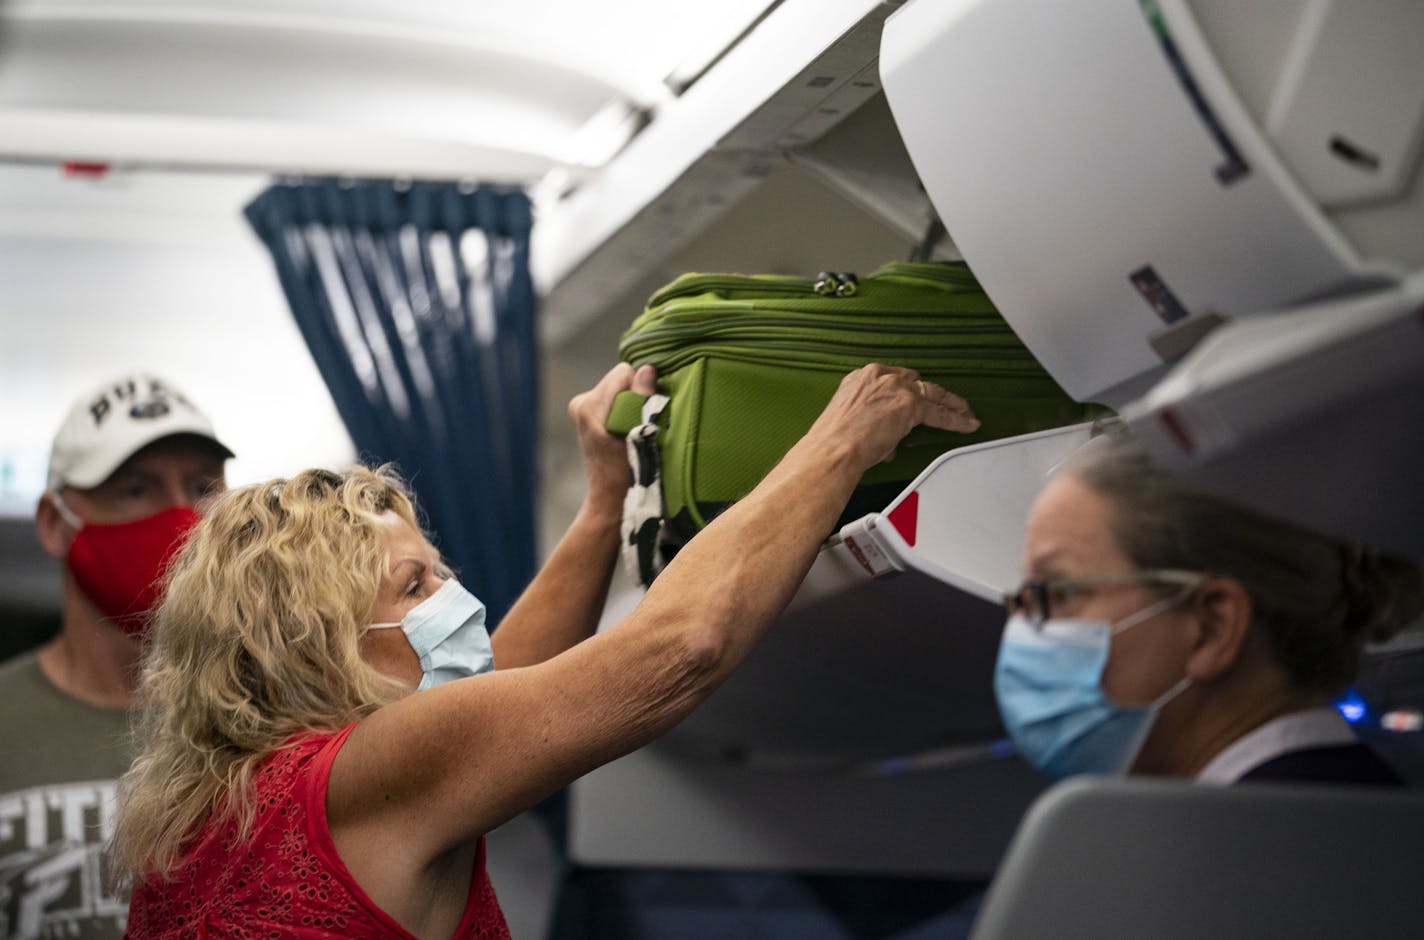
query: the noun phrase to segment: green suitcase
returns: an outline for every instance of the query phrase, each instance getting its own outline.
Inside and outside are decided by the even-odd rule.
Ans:
[[[628,433],[636,477],[624,519],[625,555],[631,573],[646,585],[674,551],[721,511],[750,491],[812,424],[847,373],[871,361],[910,368],[967,399],[983,425],[970,435],[921,427],[904,440],[894,459],[869,470],[842,518],[846,521],[882,508],[935,457],[955,447],[1088,420],[1104,413],[1102,407],[1073,401],[1046,372],[1000,316],[966,265],[959,263],[889,263],[865,278],[827,272],[814,279],[770,275],[686,274],[657,292],[621,338],[620,358],[635,365],[652,364],[659,370],[659,400],[649,403],[630,393],[620,396],[607,426],[616,433]]]

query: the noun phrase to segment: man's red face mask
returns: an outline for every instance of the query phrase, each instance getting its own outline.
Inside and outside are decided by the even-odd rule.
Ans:
[[[143,518],[118,524],[84,523],[79,529],[67,552],[66,563],[80,589],[103,615],[131,636],[141,636],[162,598],[166,569],[201,516],[190,507],[177,506]]]

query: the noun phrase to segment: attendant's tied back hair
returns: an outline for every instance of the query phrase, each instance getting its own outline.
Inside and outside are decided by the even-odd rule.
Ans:
[[[1242,584],[1251,598],[1254,626],[1264,630],[1273,654],[1298,689],[1329,694],[1338,692],[1355,678],[1364,644],[1388,639],[1424,612],[1424,573],[1417,562],[1334,539],[1190,489],[1157,466],[1130,435],[1120,430],[1088,443],[1064,469],[1111,502],[1113,532],[1125,553],[1138,567],[1183,569],[1232,577]]]
[[[249,835],[254,817],[252,781],[259,763],[298,731],[339,729],[406,693],[405,689],[362,661],[357,645],[390,564],[378,515],[390,510],[420,531],[410,496],[393,471],[358,467],[342,475],[321,469],[230,491],[215,502],[179,554],[145,654],[137,697],[138,758],[120,782],[117,822],[111,848],[117,876],[135,883],[170,875],[181,865],[186,845],[208,820],[236,822],[239,839]]]

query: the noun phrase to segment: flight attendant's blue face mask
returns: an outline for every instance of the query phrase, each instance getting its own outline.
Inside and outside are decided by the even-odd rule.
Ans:
[[[430,596],[406,613],[401,621],[369,624],[372,629],[401,627],[419,659],[423,675],[417,691],[422,691],[443,683],[489,671],[494,668],[490,638],[485,625],[486,611],[484,605],[451,577]]]
[[[1117,623],[1068,619],[1047,619],[1036,627],[1026,615],[1016,614],[1007,621],[995,669],[994,690],[1003,720],[1020,754],[1037,769],[1056,779],[1082,773],[1125,774],[1142,746],[1158,710],[1191,684],[1187,676],[1147,706],[1125,707],[1113,704],[1102,690],[1101,679],[1113,636],[1170,608],[1184,599],[1184,595],[1162,600]]]

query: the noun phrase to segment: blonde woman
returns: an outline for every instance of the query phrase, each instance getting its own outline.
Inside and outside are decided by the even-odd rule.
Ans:
[[[592,635],[618,544],[618,519],[628,472],[621,443],[601,430],[615,395],[624,388],[651,392],[653,372],[621,365],[570,404],[584,456],[590,492],[569,532],[490,641],[478,603],[449,576],[398,480],[382,471],[314,472],[230,492],[216,503],[179,556],[141,681],[141,754],[122,784],[113,852],[118,871],[134,882],[129,937],[506,937],[508,933],[484,868],[484,834],[582,774],[646,743],[687,715],[743,659],[796,588],[859,477],[919,422],[966,432],[978,426],[966,402],[906,370],[871,365],[848,376],[815,425],[752,494],[727,511],[678,554],[634,612],[614,628]]]

